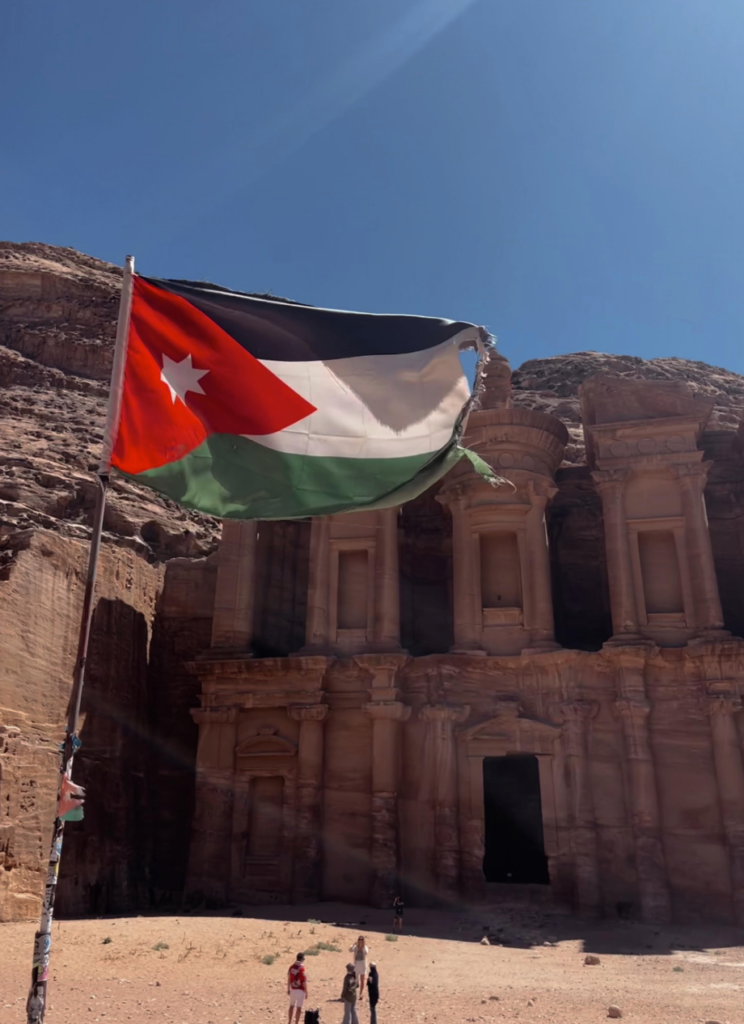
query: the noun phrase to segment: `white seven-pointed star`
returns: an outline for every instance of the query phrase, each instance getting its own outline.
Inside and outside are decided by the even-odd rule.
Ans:
[[[192,366],[192,357],[189,353],[180,363],[170,359],[167,355],[163,354],[163,367],[160,378],[169,387],[173,405],[177,397],[185,404],[185,397],[188,391],[204,395],[205,393],[198,381],[210,371],[200,370]]]

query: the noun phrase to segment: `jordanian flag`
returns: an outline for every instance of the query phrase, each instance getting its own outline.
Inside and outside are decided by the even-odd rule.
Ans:
[[[111,463],[122,473],[192,509],[227,518],[281,519],[396,506],[418,495],[446,473],[465,453],[459,442],[471,393],[458,356],[461,347],[483,347],[487,334],[471,324],[423,317],[344,312],[249,296],[202,283],[136,277],[134,287],[120,421]],[[469,452],[477,467],[488,475],[488,467]]]

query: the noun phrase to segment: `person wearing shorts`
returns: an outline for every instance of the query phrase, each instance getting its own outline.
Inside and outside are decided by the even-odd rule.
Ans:
[[[289,969],[287,981],[287,992],[289,999],[288,1024],[292,1024],[292,1014],[295,1013],[295,1024],[299,1024],[301,1011],[307,996],[307,982],[304,964],[304,953],[299,952],[294,963]]]
[[[400,896],[395,896],[393,907],[394,909],[394,914],[393,931],[402,931],[403,922],[404,902]]]

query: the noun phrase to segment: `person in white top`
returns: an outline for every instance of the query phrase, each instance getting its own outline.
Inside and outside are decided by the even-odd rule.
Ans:
[[[367,960],[369,953],[369,949],[366,944],[364,935],[360,935],[356,943],[350,947],[350,951],[353,955],[354,967],[359,989],[359,1002],[363,1001],[363,997],[367,973]]]

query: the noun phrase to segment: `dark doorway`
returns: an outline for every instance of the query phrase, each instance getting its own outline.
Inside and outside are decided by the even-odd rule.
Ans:
[[[485,823],[485,853],[483,867],[486,881],[492,883],[549,884],[548,866],[544,846],[538,759],[532,755],[485,758],[483,763]]]

